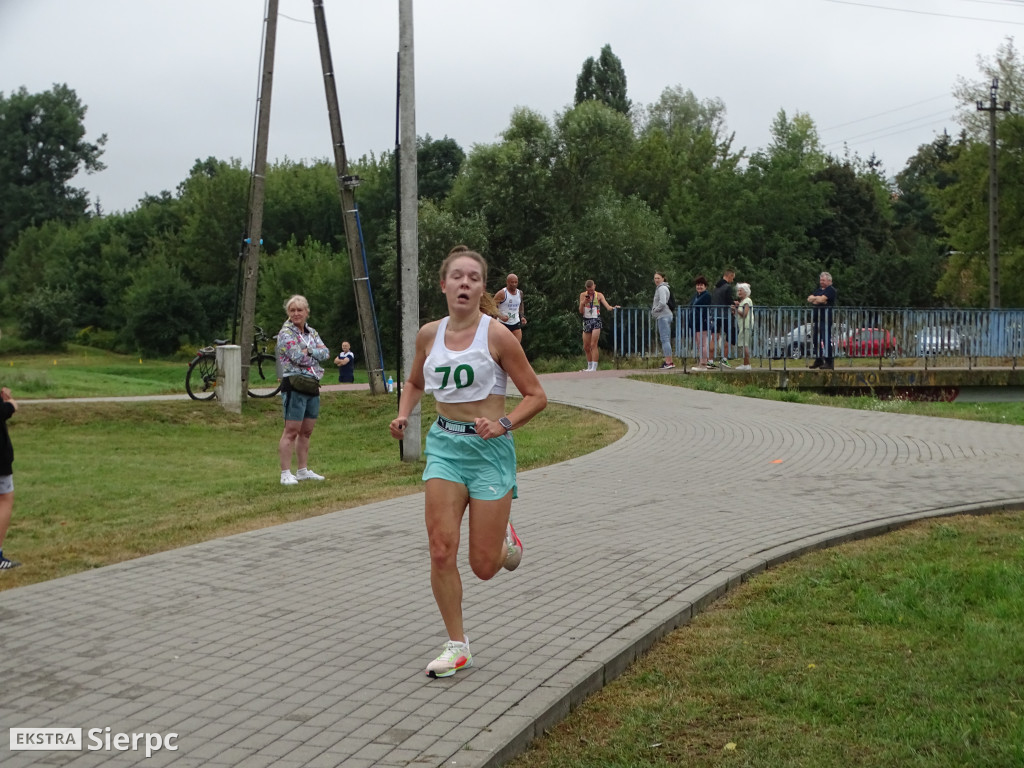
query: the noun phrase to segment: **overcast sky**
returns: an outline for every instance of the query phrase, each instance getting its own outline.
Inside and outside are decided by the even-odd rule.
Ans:
[[[584,60],[609,43],[623,63],[633,104],[648,105],[667,87],[680,85],[701,99],[721,98],[738,147],[765,148],[777,111],[809,113],[829,151],[842,153],[844,141],[863,158],[875,153],[893,175],[918,148],[946,128],[955,131],[953,89],[958,75],[981,81],[977,57],[992,58],[1003,41],[1024,29],[1024,0],[509,0],[413,0],[418,134],[453,138],[464,147],[497,141],[515,107],[526,106],[550,119],[573,101],[576,77]],[[250,166],[265,0],[0,0],[0,91],[7,95],[21,86],[35,93],[66,82],[87,106],[87,139],[107,134],[104,171],[76,179],[108,211],[132,209],[143,195],[175,190],[198,157],[238,158]],[[350,159],[394,148],[398,0],[324,0],[347,150]],[[270,159],[318,159],[332,156],[311,0],[280,0],[269,148]]]

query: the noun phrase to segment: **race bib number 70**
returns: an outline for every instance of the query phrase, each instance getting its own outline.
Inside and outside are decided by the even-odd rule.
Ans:
[[[466,364],[462,364],[455,367],[454,373],[450,366],[439,366],[434,371],[443,375],[440,389],[445,389],[448,385],[449,379],[453,377],[456,390],[472,385],[474,378],[474,373],[472,367]]]

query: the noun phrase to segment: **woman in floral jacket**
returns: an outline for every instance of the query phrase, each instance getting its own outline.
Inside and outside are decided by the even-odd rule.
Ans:
[[[281,393],[284,411],[284,429],[279,444],[279,453],[282,485],[295,485],[304,480],[324,480],[323,476],[312,471],[307,467],[310,438],[318,417],[320,404],[319,382],[324,372],[320,362],[330,357],[329,351],[315,330],[306,323],[310,312],[308,301],[304,296],[294,295],[286,301],[284,306],[289,318],[282,327],[277,337],[276,353],[283,380]],[[296,457],[297,472],[293,474],[291,468],[293,450]]]

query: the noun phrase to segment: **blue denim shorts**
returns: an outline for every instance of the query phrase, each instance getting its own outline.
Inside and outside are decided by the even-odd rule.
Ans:
[[[320,395],[308,395],[292,390],[281,393],[285,421],[301,421],[305,419],[318,419],[320,404]]]
[[[5,494],[13,493],[14,489],[13,479],[13,475],[8,475],[4,476],[0,476],[0,495]]]
[[[427,435],[425,445],[426,466],[422,480],[442,479],[461,484],[467,488],[470,498],[486,501],[503,499],[511,489],[513,498],[517,497],[515,442],[510,434],[485,440],[472,432],[472,423],[445,420],[452,432],[442,428],[438,422],[433,423]]]

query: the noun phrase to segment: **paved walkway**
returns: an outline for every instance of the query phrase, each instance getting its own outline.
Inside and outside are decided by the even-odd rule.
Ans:
[[[527,741],[608,680],[654,641],[743,577],[811,548],[881,531],[922,516],[1024,506],[1024,428],[770,402],[636,382],[605,373],[544,377],[550,398],[612,414],[629,424],[626,437],[588,456],[522,474],[513,516],[526,546],[522,568],[484,583],[465,577],[465,609],[476,666],[447,680],[429,680],[421,670],[443,645],[443,630],[430,590],[420,494],[209,542],[0,594],[0,728],[58,726],[124,733],[178,733],[175,752],[112,751],[83,749],[79,752],[3,752],[3,765],[147,766],[493,766],[521,750]]]

